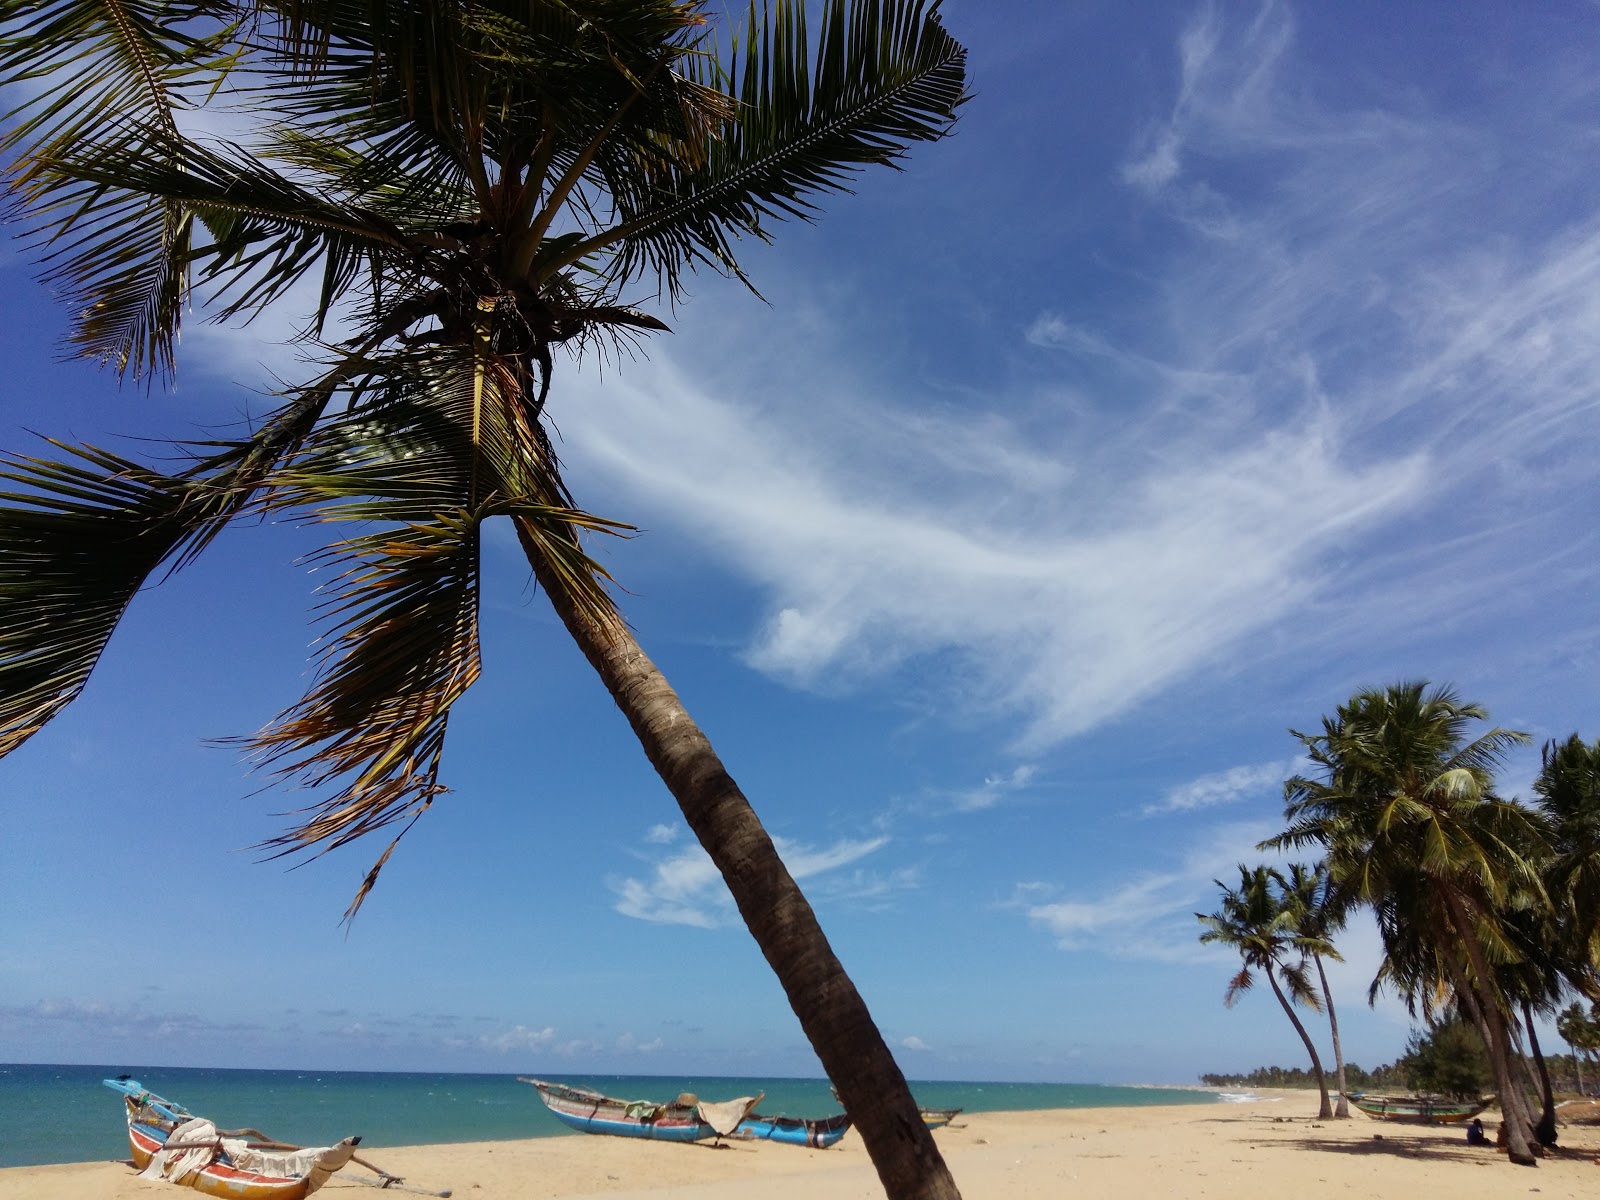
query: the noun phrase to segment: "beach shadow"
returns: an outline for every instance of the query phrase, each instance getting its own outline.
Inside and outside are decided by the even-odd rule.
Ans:
[[[1396,1136],[1384,1133],[1361,1140],[1298,1137],[1292,1140],[1256,1143],[1258,1146],[1330,1153],[1361,1157],[1384,1157],[1471,1163],[1492,1163],[1505,1158],[1492,1147],[1473,1147],[1466,1144],[1433,1138]]]

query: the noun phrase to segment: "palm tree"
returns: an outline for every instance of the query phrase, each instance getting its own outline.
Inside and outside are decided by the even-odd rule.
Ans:
[[[1336,1011],[1324,967],[1324,958],[1344,961],[1331,943],[1331,935],[1343,927],[1347,915],[1340,893],[1331,887],[1325,864],[1320,862],[1309,868],[1302,864],[1290,864],[1288,876],[1276,871],[1271,872],[1280,890],[1281,901],[1289,913],[1297,950],[1309,956],[1315,966],[1330,1025],[1336,1068],[1337,1098],[1333,1114],[1335,1119],[1350,1119],[1345,1069]]]
[[[1565,927],[1573,959],[1587,964],[1591,972],[1600,971],[1600,739],[1589,745],[1575,733],[1564,742],[1549,741],[1541,750],[1541,771],[1533,785],[1537,805],[1552,826],[1552,855],[1544,877],[1557,921]],[[1580,990],[1596,991],[1595,986],[1573,981]]]
[[[0,0],[0,80],[22,98],[0,143],[12,201],[42,258],[44,279],[73,311],[73,350],[138,380],[170,373],[182,314],[201,295],[217,318],[244,320],[294,302],[296,283],[317,285],[304,325],[308,378],[283,389],[270,416],[238,436],[176,446],[177,460],[154,466],[101,448],[55,443],[54,457],[7,457],[0,511],[0,755],[18,747],[79,694],[131,598],[154,573],[183,568],[233,519],[285,514],[326,532],[325,646],[306,696],[245,743],[275,773],[309,788],[316,801],[271,849],[320,853],[381,829],[394,833],[351,903],[353,916],[402,836],[442,792],[443,740],[452,706],[477,678],[479,560],[485,526],[509,520],[535,579],[618,705],[728,887],[858,1128],[889,1195],[950,1198],[958,1193],[888,1048],[746,797],[619,615],[584,539],[626,528],[582,512],[568,491],[544,424],[557,351],[606,354],[666,325],[624,301],[633,286],[677,302],[694,267],[744,278],[733,254],[737,238],[769,239],[777,220],[814,217],[818,196],[847,190],[856,172],[946,135],[965,96],[965,51],[941,26],[937,0],[773,0],[750,8],[747,34],[719,52],[710,0],[131,0]],[[202,140],[187,113],[220,97],[240,96],[248,133]],[[806,11],[822,18],[813,58]]]
[[[1271,872],[1264,865],[1252,869],[1239,864],[1240,880],[1237,888],[1229,888],[1219,880],[1214,881],[1223,892],[1220,910],[1211,914],[1194,914],[1205,928],[1199,939],[1203,944],[1222,944],[1239,952],[1244,964],[1230,981],[1223,1000],[1229,1008],[1254,984],[1256,970],[1263,974],[1310,1055],[1320,1094],[1319,1118],[1328,1119],[1332,1113],[1325,1073],[1312,1039],[1295,1012],[1291,1000],[1319,1011],[1318,999],[1307,974],[1304,953],[1293,925],[1295,912],[1273,893]],[[1291,953],[1301,954],[1297,961],[1288,961]]]
[[[1513,1062],[1509,1002],[1497,985],[1495,966],[1520,957],[1500,914],[1543,894],[1537,864],[1544,854],[1540,824],[1528,810],[1493,794],[1493,771],[1510,748],[1527,742],[1526,734],[1496,728],[1468,741],[1473,723],[1487,719],[1482,707],[1462,702],[1449,688],[1431,688],[1423,681],[1358,692],[1314,735],[1295,732],[1323,778],[1293,777],[1285,783],[1287,830],[1262,848],[1317,846],[1324,850],[1331,879],[1354,900],[1372,906],[1385,947],[1384,978],[1395,984],[1413,1005],[1424,988],[1434,995],[1447,988],[1465,1015],[1478,1027],[1493,1065],[1512,1162],[1537,1165],[1530,1141],[1533,1123]]]
[[[1580,1003],[1575,1001],[1558,1014],[1556,1021],[1557,1032],[1569,1045],[1577,1075],[1577,1086],[1580,1094],[1588,1094],[1583,1081],[1582,1064],[1587,1055],[1600,1049],[1600,1005],[1593,1006],[1593,1011],[1589,1014],[1585,1013]]]

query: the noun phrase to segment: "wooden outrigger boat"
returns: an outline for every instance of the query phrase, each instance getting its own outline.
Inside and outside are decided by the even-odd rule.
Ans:
[[[307,1149],[272,1140],[257,1130],[222,1131],[178,1104],[147,1090],[136,1080],[124,1077],[102,1081],[124,1096],[131,1158],[143,1177],[171,1182],[223,1200],[301,1200],[315,1192],[335,1173],[353,1161],[376,1173],[378,1180],[354,1177],[360,1184],[449,1198],[450,1190],[434,1191],[406,1185],[402,1176],[393,1175],[355,1155],[361,1137],[349,1137],[332,1146]]]
[[[306,1150],[262,1150],[242,1139],[223,1135],[214,1124],[143,1088],[136,1080],[106,1079],[104,1083],[125,1096],[129,1141],[133,1162],[143,1176],[188,1186],[206,1195],[241,1200],[303,1200],[352,1159],[361,1138],[349,1137],[333,1146]]]
[[[850,1116],[843,1113],[821,1119],[806,1119],[781,1116],[771,1117],[752,1112],[740,1122],[732,1136],[743,1139],[766,1140],[814,1148],[827,1148],[833,1146],[845,1135],[851,1124]]]
[[[1478,1115],[1494,1101],[1492,1097],[1476,1101],[1460,1102],[1420,1096],[1398,1097],[1375,1096],[1364,1093],[1346,1093],[1347,1100],[1363,1112],[1377,1119],[1411,1123],[1442,1124],[1462,1122]]]
[[[705,1103],[689,1092],[668,1103],[622,1100],[581,1088],[520,1076],[519,1081],[532,1085],[550,1112],[568,1126],[586,1133],[680,1142],[692,1142],[733,1135],[761,1097],[744,1097],[717,1104]]]

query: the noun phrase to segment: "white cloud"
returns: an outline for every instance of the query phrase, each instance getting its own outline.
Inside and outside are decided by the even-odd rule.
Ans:
[[[900,1046],[904,1049],[917,1053],[931,1052],[931,1047],[920,1038],[913,1035],[901,1039]]]
[[[1017,749],[1032,754],[1114,718],[1208,669],[1237,669],[1290,644],[1304,661],[1359,636],[1364,654],[1403,653],[1449,624],[1516,610],[1530,580],[1554,566],[1592,586],[1596,557],[1555,532],[1576,510],[1600,435],[1600,219],[1578,210],[1565,228],[1529,223],[1522,208],[1493,225],[1511,147],[1490,132],[1414,109],[1330,107],[1294,50],[1294,21],[1271,3],[1250,15],[1208,7],[1183,36],[1172,112],[1130,151],[1128,169],[1154,185],[1146,221],[1170,219],[1174,243],[1117,268],[1149,279],[1143,289],[1075,307],[1070,289],[1020,323],[1032,365],[1064,381],[1036,392],[1003,379],[958,409],[850,360],[824,321],[763,322],[747,336],[740,310],[700,310],[721,344],[760,344],[749,360],[699,352],[688,335],[595,388],[591,377],[558,401],[573,463],[606,476],[757,589],[765,611],[746,648],[750,665],[799,686],[839,692],[927,666],[945,687],[927,703],[965,717],[1021,722]],[[1572,132],[1551,118],[1551,143]]]
[[[986,777],[980,787],[959,793],[953,798],[954,807],[959,811],[979,811],[991,808],[1000,803],[1009,795],[1030,788],[1037,774],[1037,767],[1024,763],[1005,775]]]
[[[1283,781],[1294,773],[1299,764],[1294,760],[1249,766],[1240,766],[1207,775],[1169,789],[1161,801],[1147,805],[1142,810],[1145,815],[1184,812],[1236,803],[1252,797],[1269,794],[1281,798]]]
[[[622,915],[649,922],[711,928],[738,924],[737,911],[718,871],[703,849],[696,843],[655,861],[648,878],[616,877],[606,882],[618,898],[614,909]],[[781,838],[774,838],[774,846],[796,881],[806,884],[806,893],[813,903],[848,900],[867,904],[919,885],[918,871],[908,867],[881,874],[848,869],[882,849],[890,840],[885,836],[857,840],[841,839],[827,847],[815,847]]]
[[[1036,881],[1018,887],[1011,906],[1052,936],[1059,949],[1070,951],[1093,950],[1112,957],[1177,962],[1205,962],[1214,954],[1198,943],[1199,928],[1193,913],[1212,910],[1217,902],[1216,879],[1227,881],[1239,863],[1278,862],[1279,858],[1256,849],[1256,844],[1277,831],[1268,823],[1235,823],[1215,828],[1205,839],[1189,848],[1176,864],[1164,871],[1151,871],[1113,890],[1098,890],[1086,897],[1044,898],[1053,889]]]
[[[509,1054],[534,1049],[541,1049],[551,1046],[555,1040],[555,1029],[548,1027],[534,1030],[520,1023],[511,1028],[494,1034],[482,1035],[478,1040],[483,1048],[503,1054]]]
[[[647,843],[655,845],[664,845],[671,844],[678,839],[680,832],[680,827],[666,824],[656,824],[649,829],[646,835]]]

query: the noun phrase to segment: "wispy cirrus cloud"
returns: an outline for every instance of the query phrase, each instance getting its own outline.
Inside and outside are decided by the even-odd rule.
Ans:
[[[1147,816],[1192,811],[1237,803],[1253,797],[1268,795],[1281,798],[1283,780],[1293,774],[1299,764],[1295,759],[1286,761],[1235,767],[1209,774],[1169,788],[1160,801],[1144,806],[1142,813]]]
[[[706,306],[719,344],[760,344],[760,355],[723,357],[710,375],[677,366],[707,359],[689,335],[649,363],[559,403],[575,464],[604,476],[760,591],[764,613],[745,650],[751,666],[805,688],[865,688],[895,673],[944,684],[931,703],[969,717],[1021,720],[1017,746],[1030,754],[1102,724],[1212,667],[1235,667],[1291,643],[1299,656],[1404,653],[1445,626],[1520,610],[1542,581],[1596,583],[1594,542],[1575,505],[1600,438],[1592,380],[1600,377],[1600,224],[1579,159],[1561,149],[1587,136],[1567,79],[1540,80],[1500,99],[1551,118],[1523,126],[1480,127],[1419,108],[1409,93],[1334,104],[1301,53],[1288,7],[1268,3],[1249,14],[1206,7],[1179,39],[1170,110],[1135,138],[1116,181],[1164,236],[1130,243],[1118,272],[1140,284],[1021,313],[1013,326],[1037,378],[1060,374],[1054,390],[1001,379],[965,407],[940,407],[841,353],[848,340],[823,321],[763,322],[759,335]],[[1509,197],[1502,183],[1513,165],[1531,195],[1562,196],[1563,204],[1537,208]]]
[[[1278,862],[1278,857],[1258,851],[1255,845],[1277,831],[1271,824],[1246,822],[1221,826],[1186,851],[1167,869],[1149,871],[1118,887],[1083,894],[1060,894],[1062,889],[1047,880],[1019,884],[1008,906],[1051,936],[1059,950],[1100,952],[1112,957],[1172,962],[1202,962],[1215,957],[1198,943],[1194,913],[1214,908],[1217,899],[1216,878],[1227,880],[1239,863]]]
[[[697,843],[654,861],[646,877],[616,876],[605,881],[617,898],[614,909],[622,915],[657,924],[678,924],[707,929],[738,925],[738,913],[717,869]],[[841,839],[823,848],[774,837],[775,847],[794,878],[804,884],[813,903],[848,902],[874,907],[921,883],[918,870],[904,867],[870,871],[858,865],[889,843],[889,838]]]

